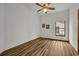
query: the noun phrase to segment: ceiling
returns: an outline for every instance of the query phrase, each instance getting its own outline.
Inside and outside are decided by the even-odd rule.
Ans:
[[[54,7],[56,9],[54,10],[50,10],[49,9],[48,14],[56,12],[65,10],[69,8],[71,4],[69,3],[52,3],[51,2],[50,7]],[[28,3],[26,4],[25,4],[28,8],[34,12],[38,13],[39,14],[46,14],[42,11],[38,12],[36,11],[40,9],[41,8],[33,3]]]

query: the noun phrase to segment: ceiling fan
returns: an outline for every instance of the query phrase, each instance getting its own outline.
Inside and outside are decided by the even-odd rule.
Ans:
[[[48,6],[52,3],[41,3],[43,4],[39,3],[36,3],[36,5],[41,7],[41,9],[37,10],[37,12],[44,11],[46,14],[48,11],[49,10],[55,10],[55,8],[54,7],[50,7]]]

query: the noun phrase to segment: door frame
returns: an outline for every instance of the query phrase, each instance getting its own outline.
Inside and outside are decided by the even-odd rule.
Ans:
[[[78,20],[77,18],[78,22],[78,38],[77,43],[78,47],[77,45],[78,49],[78,55],[79,53],[79,8],[78,11],[78,15],[77,13],[78,17]]]

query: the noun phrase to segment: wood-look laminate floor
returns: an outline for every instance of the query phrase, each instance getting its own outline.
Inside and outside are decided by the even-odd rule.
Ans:
[[[37,39],[33,40],[18,46],[11,49],[5,51],[0,54],[2,56],[77,56],[77,52],[75,50],[68,42],[60,41],[53,40],[43,39]]]

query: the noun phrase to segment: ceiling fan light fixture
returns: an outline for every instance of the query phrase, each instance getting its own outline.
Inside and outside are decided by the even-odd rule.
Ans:
[[[47,12],[48,10],[49,9],[45,8],[44,7],[43,12]]]

